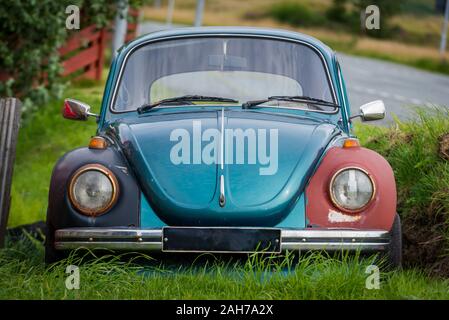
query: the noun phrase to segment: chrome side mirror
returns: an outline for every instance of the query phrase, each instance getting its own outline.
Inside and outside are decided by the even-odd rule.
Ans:
[[[360,116],[362,121],[371,121],[384,119],[385,117],[386,112],[384,102],[381,100],[377,100],[365,104],[360,107],[360,114],[356,116],[356,117]]]
[[[81,120],[83,121],[87,120],[89,116],[93,116],[97,118],[97,120],[99,116],[90,112],[91,107],[87,104],[74,99],[65,99],[64,104],[64,106],[62,112],[64,118],[68,119],[77,120]]]

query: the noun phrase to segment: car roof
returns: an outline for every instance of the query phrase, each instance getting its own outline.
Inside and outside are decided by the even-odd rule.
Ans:
[[[158,31],[146,34],[139,37],[124,45],[119,51],[122,54],[143,43],[153,40],[172,37],[183,36],[220,35],[233,35],[237,36],[242,35],[249,36],[269,37],[289,39],[303,42],[312,46],[319,50],[329,62],[333,54],[333,50],[319,40],[311,36],[297,32],[279,29],[269,28],[243,27],[184,27],[182,28],[176,28]]]

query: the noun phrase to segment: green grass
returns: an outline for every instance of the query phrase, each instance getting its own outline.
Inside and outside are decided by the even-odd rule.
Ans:
[[[449,62],[446,60],[439,59],[441,60],[426,58],[405,58],[400,55],[391,54],[387,53],[380,53],[376,51],[364,49],[355,49],[351,46],[351,42],[347,43],[337,43],[332,40],[326,41],[327,44],[331,44],[333,48],[342,52],[349,54],[382,60],[410,66],[415,68],[432,72],[444,74],[449,75]]]
[[[394,171],[398,192],[398,212],[402,218],[403,232],[406,239],[405,246],[405,258],[409,265],[421,265],[432,271],[441,275],[449,276],[449,160],[439,156],[439,137],[449,132],[449,108],[439,108],[432,111],[421,109],[416,110],[418,115],[417,120],[406,122],[396,121],[396,126],[391,129],[364,125],[357,126],[356,133],[360,138],[363,145],[380,153],[388,160]]]
[[[61,114],[63,98],[52,102],[25,118],[20,128],[16,154],[16,159],[11,193],[12,199],[9,222],[9,226],[14,226],[39,220],[44,220],[46,214],[48,191],[52,169],[59,157],[68,151],[88,144],[90,137],[95,134],[96,128],[95,120],[91,119],[86,122],[71,121],[63,118]],[[70,86],[65,93],[65,97],[71,97],[85,102],[91,105],[93,113],[99,111],[103,89],[103,84],[90,81],[85,81]]]
[[[146,264],[137,264],[126,256],[105,258],[81,264],[81,290],[68,291],[65,287],[65,264],[79,262],[70,260],[47,269],[43,262],[43,247],[41,243],[26,241],[8,244],[8,248],[0,250],[0,299],[119,299],[123,298],[142,299],[178,298],[183,299],[217,298],[228,299],[408,299],[449,299],[449,281],[429,275],[428,269],[435,275],[448,275],[447,269],[448,237],[447,219],[449,211],[449,164],[438,156],[438,137],[449,130],[449,110],[441,109],[432,116],[422,113],[415,122],[402,123],[398,121],[396,127],[390,129],[386,128],[360,125],[355,128],[364,145],[378,151],[388,159],[395,171],[399,193],[399,212],[403,218],[404,232],[410,241],[405,246],[408,263],[406,270],[383,273],[380,290],[365,289],[366,269],[373,259],[343,256],[338,259],[320,254],[307,255],[289,272],[284,272],[289,260],[278,261],[250,259],[236,264],[218,260],[208,264],[196,264],[179,270],[152,260],[147,256],[138,256],[140,261],[151,261]],[[63,100],[57,100],[26,118],[20,130],[12,192],[13,199],[9,224],[13,226],[45,218],[49,182],[52,168],[59,157],[70,149],[87,144],[90,136],[94,134],[96,126],[95,121],[77,122],[63,119],[60,114]],[[94,111],[98,111],[103,89],[103,83],[84,82],[73,85],[66,91],[65,96],[79,99],[92,105]],[[426,273],[419,271],[414,265],[427,266]],[[436,237],[443,239],[420,245],[423,240],[431,240]]]
[[[344,41],[336,40],[330,36],[320,36],[320,40],[335,50],[344,53],[352,55],[376,59],[395,63],[410,66],[419,69],[437,73],[449,75],[449,62],[444,59],[422,58],[415,58],[394,53],[375,51],[374,50],[357,48],[358,37],[354,36],[349,40]]]
[[[449,108],[434,109],[435,113],[430,114],[422,109],[417,110],[418,119],[412,121],[402,122],[396,119],[396,127],[388,128],[363,125],[357,127],[356,133],[366,147],[373,149],[386,157],[394,171],[398,190],[400,191],[399,198],[399,212],[403,218],[417,210],[423,215],[430,214],[437,215],[441,214],[449,218],[449,161],[442,158],[439,154],[439,137],[449,132]]]
[[[365,273],[367,266],[373,263],[373,258],[360,258],[343,254],[337,257],[332,257],[318,253],[306,255],[296,264],[292,264],[292,258],[274,259],[270,257],[251,256],[247,259],[233,261],[210,258],[200,263],[186,264],[181,268],[165,265],[148,256],[134,255],[132,260],[124,256],[107,256],[81,264],[73,257],[47,269],[42,262],[43,249],[41,244],[36,242],[22,241],[11,245],[6,249],[0,251],[0,299],[449,299],[449,280],[433,279],[416,270],[380,272],[380,289],[367,289],[365,284],[368,274]],[[66,267],[70,264],[80,265],[80,290],[68,290],[65,286],[66,276]]]
[[[268,15],[274,18],[279,21],[284,22],[296,26],[311,26],[322,25],[326,23],[326,20],[324,16],[315,12],[305,5],[301,3],[291,2],[276,3],[270,7],[268,11]]]

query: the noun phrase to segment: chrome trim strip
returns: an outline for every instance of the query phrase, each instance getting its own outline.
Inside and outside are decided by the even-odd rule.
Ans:
[[[222,108],[221,111],[221,127],[220,146],[220,161],[221,169],[223,172],[224,168],[224,108]]]
[[[356,239],[365,239],[369,238],[376,239],[389,239],[389,232],[382,230],[366,230],[344,229],[283,229],[282,234],[283,239],[286,238],[303,238],[316,239],[323,238]]]
[[[225,149],[224,145],[225,141],[224,142],[225,136],[224,125],[225,119],[224,112],[224,108],[222,108],[221,111],[221,124],[220,145],[220,166],[221,170],[220,181],[220,188],[219,203],[220,207],[224,207],[226,202],[225,193],[224,174],[223,176],[224,166],[224,153]]]
[[[359,250],[366,251],[383,251],[387,249],[388,243],[383,244],[379,243],[340,243],[320,242],[312,243],[292,242],[287,243],[281,243],[281,251],[292,250],[324,250],[328,251],[349,250],[355,251]]]
[[[128,250],[157,251],[162,251],[162,242],[106,242],[108,241],[100,242],[78,241],[79,242],[71,241],[66,242],[55,242],[55,249],[60,250],[73,250],[78,248],[97,249],[122,250]]]
[[[325,68],[327,75],[327,79],[332,90],[332,94],[335,102],[338,103],[336,91],[329,69],[329,67],[323,54],[317,47],[305,41],[287,37],[267,35],[249,34],[241,34],[229,32],[225,32],[221,33],[190,34],[170,36],[166,36],[155,39],[149,39],[137,45],[129,50],[126,54],[120,66],[120,69],[116,81],[114,81],[114,88],[111,99],[108,102],[108,110],[114,114],[117,114],[131,112],[136,112],[136,110],[116,111],[113,107],[115,100],[117,91],[121,80],[124,67],[131,53],[132,53],[139,48],[151,43],[167,40],[187,38],[216,37],[228,37],[259,38],[281,40],[299,43],[305,45],[318,53]],[[327,114],[336,114],[341,111],[338,107],[333,111],[326,111],[302,109],[297,110],[303,110]]]
[[[154,238],[159,240],[162,236],[162,229],[137,229],[115,228],[68,228],[66,229],[62,229],[56,230],[55,235],[55,239],[66,238],[88,238],[92,237],[99,238],[110,238],[119,239],[130,238],[149,237]]]
[[[338,67],[337,69],[338,79],[340,87],[340,91],[343,103],[342,106],[345,110],[346,120],[347,123],[346,124],[349,129],[350,129],[350,117],[349,113],[350,107],[347,105],[343,88],[343,79],[341,69],[339,62],[337,62]]]
[[[330,251],[337,250],[353,250],[382,251],[388,248],[390,240],[390,235],[388,231],[382,230],[363,230],[341,229],[312,229],[308,230],[302,229],[281,229],[281,250],[326,250]],[[162,251],[162,229],[131,229],[109,228],[70,228],[68,229],[60,229],[55,232],[55,248],[59,250],[74,249],[82,247],[91,249],[100,248],[115,250],[127,250]],[[263,228],[253,228],[256,229],[265,229]],[[218,229],[221,227],[214,227]]]
[[[219,203],[220,207],[224,207],[226,202],[225,192],[225,188],[224,177],[222,174],[220,177],[220,188]]]

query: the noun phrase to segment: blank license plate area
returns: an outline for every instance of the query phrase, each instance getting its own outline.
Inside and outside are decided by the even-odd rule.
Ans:
[[[266,228],[261,229],[255,228],[204,228],[182,227],[167,227],[163,229],[163,241],[162,250],[166,252],[235,252],[246,253],[260,251],[271,253],[280,253],[280,248],[281,233],[280,229]]]

